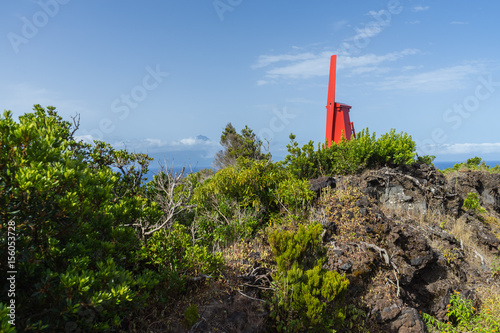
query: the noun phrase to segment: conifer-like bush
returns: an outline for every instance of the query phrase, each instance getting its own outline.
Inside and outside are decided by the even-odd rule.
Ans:
[[[272,316],[278,331],[302,332],[320,331],[331,332],[343,322],[345,315],[341,306],[349,283],[346,277],[336,272],[324,269],[323,265],[326,259],[326,248],[321,244],[320,235],[323,229],[320,224],[313,224],[308,226],[300,225],[297,231],[275,230],[269,234],[269,243],[277,262],[277,272],[273,278],[276,284],[276,292],[272,308]]]

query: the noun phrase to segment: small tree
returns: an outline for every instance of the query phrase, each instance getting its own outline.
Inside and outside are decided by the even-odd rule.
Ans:
[[[216,154],[213,164],[216,168],[221,169],[236,164],[236,160],[240,157],[246,157],[255,160],[259,160],[270,159],[270,153],[266,154],[262,153],[262,141],[256,137],[255,133],[247,126],[238,134],[232,124],[228,122],[221,136],[220,144],[222,145],[223,149]]]

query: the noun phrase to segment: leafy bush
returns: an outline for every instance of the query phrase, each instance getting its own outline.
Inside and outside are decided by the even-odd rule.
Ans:
[[[321,224],[314,224],[307,227],[300,225],[297,232],[282,230],[276,230],[269,235],[269,243],[277,262],[277,272],[273,278],[277,286],[277,291],[272,306],[272,316],[276,322],[276,329],[280,331],[305,332],[310,331],[331,330],[336,325],[341,325],[345,315],[341,306],[349,282],[344,276],[322,268],[326,258],[326,250],[322,245],[320,239],[322,228]]]
[[[155,232],[152,236],[142,248],[140,252],[143,259],[147,263],[156,267],[159,271],[168,270],[177,274],[194,277],[200,274],[211,274],[220,269],[223,263],[222,255],[219,253],[213,254],[205,247],[193,243],[192,236],[184,225],[175,223],[170,231],[162,230]]]
[[[106,144],[98,142],[93,145],[76,142],[73,137],[75,130],[70,122],[62,120],[53,107],[45,109],[36,104],[33,112],[19,117],[19,122],[13,121],[11,112],[6,111],[0,119],[0,214],[3,230],[7,223],[15,225],[16,261],[17,278],[16,283],[17,317],[18,329],[22,331],[63,331],[67,324],[93,331],[108,330],[118,325],[134,308],[139,307],[157,282],[153,273],[147,270],[135,271],[136,259],[133,252],[141,247],[133,229],[126,227],[141,218],[147,218],[142,208],[149,204],[142,194],[141,186],[149,161],[146,155],[116,151]],[[6,263],[6,237],[0,240],[0,258]],[[89,321],[83,318],[81,314],[93,311],[93,319]]]
[[[429,155],[419,156],[417,155],[416,163],[421,164],[425,164],[430,166],[433,165],[433,162],[436,157],[433,155]]]
[[[376,145],[377,149],[373,159],[374,160],[372,164],[393,164],[397,165],[404,164],[408,165],[414,163],[416,145],[411,136],[405,133],[396,134],[395,130],[391,129],[389,133],[384,134],[377,140]]]
[[[432,316],[424,313],[422,315],[427,328],[431,332],[489,332],[498,332],[500,329],[500,322],[498,318],[491,315],[490,310],[486,308],[484,311],[479,311],[473,306],[472,301],[462,297],[459,292],[454,291],[450,298],[450,301],[447,312],[449,320],[445,324]]]
[[[141,307],[149,296],[149,292],[159,282],[154,273],[146,269],[140,274],[134,274],[116,264],[113,259],[109,258],[104,262],[98,262],[94,265],[88,257],[71,258],[65,273],[59,273],[48,270],[41,276],[39,282],[34,286],[38,291],[34,294],[31,300],[38,304],[52,305],[52,308],[42,311],[43,315],[51,317],[48,328],[54,327],[77,328],[86,331],[108,331],[120,325],[123,319],[129,315],[134,309]],[[58,310],[56,319],[50,312]],[[40,323],[48,322],[41,317]],[[41,326],[33,325],[33,329]],[[31,317],[37,319],[35,315]]]
[[[463,204],[463,208],[472,210],[479,214],[487,212],[486,211],[480,204],[479,198],[477,193],[473,192],[468,192]]]
[[[386,165],[414,164],[416,153],[415,155],[416,144],[407,133],[401,133],[397,134],[394,129],[376,140],[375,133],[370,135],[369,130],[365,129],[357,135],[357,138],[348,141],[343,138],[338,144],[332,144],[329,148],[323,144],[318,144],[317,150],[314,150],[314,144],[311,140],[301,148],[295,140],[295,136],[291,133],[290,138],[291,142],[287,146],[289,154],[285,157],[283,164],[298,177],[309,179],[318,177],[322,175],[355,174],[368,167],[376,167]],[[427,162],[432,161],[433,157],[429,156],[424,156],[418,160]]]
[[[198,218],[196,219],[197,231],[208,243],[224,243],[232,241],[236,237],[241,236],[245,237],[250,236],[263,224],[264,218],[274,213],[278,213],[282,210],[302,210],[313,197],[313,193],[310,189],[310,185],[307,181],[298,179],[292,174],[278,164],[268,161],[258,161],[247,159],[240,159],[237,165],[227,167],[219,171],[196,188],[193,197],[192,203],[197,205]]]

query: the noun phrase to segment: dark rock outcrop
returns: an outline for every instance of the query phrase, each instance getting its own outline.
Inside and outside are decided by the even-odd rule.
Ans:
[[[326,176],[322,177],[321,177],[310,180],[311,188],[311,190],[315,192],[318,198],[321,193],[323,189],[329,187],[333,189],[336,187],[336,182],[334,178]]]
[[[499,253],[500,183],[500,175],[491,175],[485,172],[466,172],[445,176],[435,168],[426,165],[369,170],[360,175],[336,178],[336,190],[321,212],[328,212],[328,218],[322,220],[325,227],[324,241],[331,244],[327,268],[345,273],[350,281],[348,300],[361,299],[369,314],[369,319],[387,332],[426,332],[425,326],[418,311],[431,314],[440,320],[446,320],[447,306],[452,291],[457,290],[466,298],[471,287],[487,283],[490,277],[489,269],[479,251],[495,255]],[[469,192],[479,193],[481,206],[488,211],[483,214],[464,210],[463,202]],[[442,226],[448,222],[463,226],[464,231],[457,231],[453,234]],[[470,237],[465,246],[462,237]]]
[[[401,311],[401,313],[389,326],[390,332],[403,333],[423,333],[427,332],[425,325],[420,316],[417,310],[413,308],[406,308]]]

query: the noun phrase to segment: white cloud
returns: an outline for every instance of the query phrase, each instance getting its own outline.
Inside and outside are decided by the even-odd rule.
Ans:
[[[266,77],[271,78],[285,77],[294,78],[306,78],[314,76],[319,76],[328,75],[329,63],[332,52],[324,52],[320,54],[306,60],[301,59],[301,61],[295,61],[291,64],[273,68],[266,71]]]
[[[333,31],[338,31],[346,27],[349,22],[348,20],[340,20],[335,22],[333,27]]]
[[[429,9],[431,7],[427,6],[416,6],[412,8],[412,11],[416,12],[425,11]]]
[[[455,89],[461,89],[465,87],[473,75],[479,75],[482,71],[482,66],[480,65],[467,64],[443,68],[431,71],[418,73],[411,75],[403,75],[390,77],[381,82],[377,82],[377,88],[384,90],[403,90],[426,91],[437,92]]]
[[[370,66],[375,66],[385,62],[393,62],[410,55],[414,55],[420,52],[416,49],[405,49],[398,52],[393,52],[382,55],[369,54],[361,56],[343,56],[338,59],[340,69],[341,68],[356,68]]]
[[[269,80],[258,80],[257,83],[258,87],[259,86],[265,85],[271,83],[273,82]]]
[[[366,27],[361,28],[357,28],[355,29],[356,33],[354,36],[347,40],[357,41],[360,40],[366,40],[371,38],[379,34],[383,31],[383,25],[379,24],[373,24],[369,25],[364,26]]]
[[[143,152],[147,153],[160,152],[189,151],[211,151],[220,149],[220,143],[209,140],[205,140],[194,137],[190,137],[186,138],[183,138],[179,140],[171,141],[155,138],[135,139],[124,141],[117,141],[110,144],[116,149],[126,149],[133,152]],[[87,143],[92,143],[96,138],[89,134],[84,135],[75,135],[75,139],[78,141],[83,141]]]
[[[362,67],[355,68],[352,70],[352,74],[355,75],[360,75],[368,73],[373,73],[380,74],[389,72],[391,69],[387,67],[368,66],[364,66]]]
[[[345,40],[348,42],[352,41],[355,42],[362,40],[366,41],[376,36],[382,32],[386,27],[390,25],[390,13],[388,18],[387,16],[388,14],[386,10],[381,10],[377,11],[370,11],[366,14],[374,19],[373,20],[363,25],[363,27],[359,27],[355,28],[355,35]],[[380,19],[384,17],[386,19]]]
[[[465,21],[453,21],[451,22],[450,23],[450,24],[455,25],[466,25],[469,23]]]
[[[477,155],[479,154],[500,153],[500,142],[498,143],[464,143],[448,144],[436,145],[431,148],[435,149],[436,154],[446,155],[461,154],[473,154]]]
[[[325,51],[316,54],[310,53],[304,53],[300,55],[286,55],[266,56],[266,59],[259,57],[259,63],[253,66],[254,68],[271,67],[265,71],[265,78],[257,81],[257,85],[262,85],[275,82],[279,79],[286,79],[309,78],[319,76],[329,76],[330,59],[331,55],[340,52],[330,51]],[[337,58],[339,69],[346,69],[358,71],[354,73],[363,73],[378,70],[376,67],[383,63],[396,61],[407,56],[419,53],[419,50],[413,49],[405,49],[401,51],[388,53],[384,55],[366,54],[368,55],[356,56],[344,55]],[[384,68],[379,70],[387,71]]]
[[[302,54],[291,55],[287,54],[279,55],[262,55],[258,57],[257,63],[252,66],[252,68],[258,68],[265,67],[277,62],[288,61],[293,61],[306,60],[311,59],[317,57],[312,53],[300,53]]]
[[[182,139],[178,142],[175,144],[187,146],[192,146],[196,144],[196,139],[194,138],[184,138],[186,139]]]

